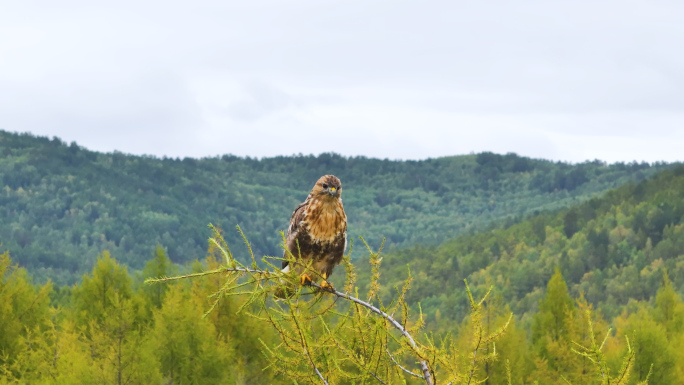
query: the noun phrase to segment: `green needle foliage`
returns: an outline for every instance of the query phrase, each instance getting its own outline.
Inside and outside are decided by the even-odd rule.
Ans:
[[[573,341],[573,344],[577,347],[572,349],[573,352],[590,360],[593,364],[601,381],[600,385],[616,385],[627,384],[629,379],[629,375],[634,364],[635,352],[630,345],[629,338],[626,337],[627,349],[627,353],[624,358],[621,366],[616,375],[611,376],[609,366],[606,358],[602,350],[611,334],[611,329],[609,329],[600,345],[598,345],[595,336],[593,324],[591,317],[591,313],[588,309],[586,313],[590,339],[591,343],[588,347]],[[643,385],[647,384],[652,371],[652,365],[645,380],[637,383],[637,385]],[[568,384],[570,382],[564,379]]]
[[[395,287],[396,294],[389,304],[379,298],[381,263],[380,250],[375,251],[361,238],[368,252],[372,272],[368,292],[362,296],[356,284],[355,268],[351,262],[351,250],[343,259],[345,273],[344,292],[322,287],[314,282],[309,287],[301,286],[295,268],[285,274],[273,264],[283,258],[263,257],[261,266],[256,262],[249,243],[238,227],[240,233],[249,250],[252,263],[248,268],[235,258],[220,231],[212,226],[211,250],[222,263],[217,269],[186,275],[148,279],[148,284],[214,275],[221,275],[223,284],[212,295],[213,303],[204,315],[208,316],[227,296],[241,295],[247,297],[239,311],[270,325],[281,339],[276,345],[263,342],[263,352],[272,363],[269,368],[279,375],[299,383],[341,384],[346,383],[362,384],[371,383],[394,384],[420,381],[429,384],[475,384],[484,382],[487,378],[480,378],[478,367],[497,358],[496,349],[490,350],[484,347],[494,343],[503,334],[511,319],[491,333],[486,333],[482,320],[483,305],[490,293],[486,293],[480,300],[475,300],[466,283],[466,289],[471,307],[470,315],[473,326],[471,351],[459,352],[451,335],[440,338],[430,335],[421,335],[424,319],[418,304],[418,316],[412,316],[406,297],[412,281],[410,269],[402,285]],[[319,279],[318,273],[306,266],[306,274]],[[291,264],[297,260],[293,255],[286,255]],[[274,300],[275,293],[288,293],[280,298]]]

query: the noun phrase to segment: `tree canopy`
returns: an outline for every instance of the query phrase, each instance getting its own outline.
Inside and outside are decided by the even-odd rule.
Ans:
[[[418,244],[435,245],[461,234],[473,232],[502,221],[515,222],[535,212],[565,208],[631,181],[637,182],[671,166],[667,164],[623,163],[608,165],[599,161],[571,164],[489,153],[413,161],[398,161],[342,156],[335,154],[285,156],[259,159],[227,155],[200,159],[161,158],[89,151],[74,143],[68,144],[57,139],[0,131],[0,232],[0,240],[17,262],[26,267],[42,282],[49,278],[60,284],[76,282],[81,275],[94,267],[98,256],[106,249],[119,261],[139,270],[158,243],[164,246],[171,261],[182,264],[204,256],[209,222],[229,229],[239,224],[248,236],[258,255],[281,255],[279,232],[286,229],[292,211],[306,196],[316,180],[322,175],[331,173],[341,178],[351,237],[362,235],[374,244],[386,237],[390,250]],[[227,232],[230,243],[240,242],[237,235]],[[577,223],[570,221],[566,230],[571,233]]]

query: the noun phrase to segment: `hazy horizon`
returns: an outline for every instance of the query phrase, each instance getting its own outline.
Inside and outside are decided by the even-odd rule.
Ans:
[[[652,161],[652,162],[632,160],[633,161],[622,161],[610,162],[600,159],[588,159],[576,162],[570,161],[556,160],[529,156],[515,152],[509,152],[505,153],[488,151],[472,152],[461,154],[456,154],[414,159],[388,158],[384,158],[362,155],[350,155],[333,152],[309,153],[302,153],[284,154],[268,156],[260,156],[240,155],[228,153],[208,155],[197,157],[190,156],[186,157],[160,155],[152,154],[136,154],[118,150],[106,151],[95,150],[81,144],[76,141],[67,141],[57,136],[39,135],[29,132],[14,132],[0,129],[2,131],[21,135],[28,134],[37,137],[52,139],[57,138],[65,144],[69,145],[74,142],[81,148],[90,151],[107,154],[117,153],[129,156],[149,157],[159,159],[167,158],[176,159],[190,158],[193,159],[207,159],[225,156],[235,156],[241,158],[250,158],[259,160],[280,157],[285,157],[312,156],[317,157],[326,154],[332,154],[347,158],[363,157],[370,159],[386,160],[399,162],[408,161],[423,161],[431,159],[465,156],[473,156],[485,152],[491,152],[495,154],[504,155],[512,153],[519,156],[537,160],[575,164],[589,162],[600,161],[607,164],[624,163],[640,163],[645,162],[652,165],[659,162],[672,163],[679,163],[680,161],[669,162],[661,161]]]

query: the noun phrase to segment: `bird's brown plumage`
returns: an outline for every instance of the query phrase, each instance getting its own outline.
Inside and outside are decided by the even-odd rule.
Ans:
[[[286,238],[286,245],[287,249],[284,254],[283,270],[288,271],[293,267],[288,265],[288,250],[296,260],[294,267],[298,274],[316,281],[320,278],[330,277],[334,267],[341,262],[346,247],[347,235],[347,222],[341,198],[342,187],[339,178],[332,175],[325,175],[318,180],[305,201],[296,208],[292,215]],[[322,286],[330,286],[327,282],[323,281]],[[304,269],[310,264],[310,272]]]

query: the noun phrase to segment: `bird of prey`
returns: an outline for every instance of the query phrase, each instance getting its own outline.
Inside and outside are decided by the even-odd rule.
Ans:
[[[325,175],[318,180],[304,202],[297,206],[291,217],[286,239],[286,248],[282,265],[283,272],[288,273],[293,267],[301,279],[301,284],[305,285],[322,278],[321,287],[333,289],[331,284],[327,280],[332,273],[334,266],[341,262],[347,244],[347,220],[341,198],[342,188],[340,179],[332,175]],[[294,267],[290,262],[292,258],[289,253],[295,258]]]

